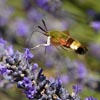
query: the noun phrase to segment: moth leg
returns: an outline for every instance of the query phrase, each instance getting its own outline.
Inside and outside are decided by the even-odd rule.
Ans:
[[[47,39],[47,43],[37,45],[34,47],[29,49],[34,49],[40,47],[40,46],[44,46],[45,47],[50,46],[50,40],[51,36],[48,36]]]

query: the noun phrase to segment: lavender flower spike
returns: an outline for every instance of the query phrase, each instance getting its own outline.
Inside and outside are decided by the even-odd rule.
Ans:
[[[77,94],[82,90],[80,86],[76,85],[73,86],[74,94],[78,95]]]
[[[42,73],[43,71],[43,69],[39,68],[37,63],[31,63],[30,60],[31,59],[33,58],[33,55],[27,47],[24,52],[25,53],[21,53],[18,51],[11,50],[11,52],[9,52],[7,45],[4,45],[6,46],[0,48],[1,49],[3,49],[3,52],[0,52],[1,54],[1,58],[2,58],[0,63],[0,74],[1,74],[3,78],[3,79],[8,80],[8,83],[12,83],[12,84],[16,83],[18,88],[20,88],[29,100],[31,99],[32,100],[80,100],[80,97],[78,97],[78,92],[81,90],[76,86],[73,87],[74,89],[75,94],[74,95],[70,95],[66,89],[62,86],[62,81],[61,83],[60,79],[52,81],[48,80],[44,74]],[[95,99],[91,99],[92,97],[89,98],[85,100],[97,100]],[[6,74],[6,76],[2,75],[4,74]],[[13,49],[12,47],[11,49]]]

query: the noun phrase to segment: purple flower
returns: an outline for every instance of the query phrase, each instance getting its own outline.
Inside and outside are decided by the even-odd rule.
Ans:
[[[38,68],[38,64],[36,63],[34,63],[33,66],[32,70],[34,71],[34,70]]]
[[[97,99],[92,97],[92,96],[89,97],[84,99],[87,100],[97,100]]]
[[[36,0],[36,3],[41,7],[43,7],[44,4],[48,3],[49,0]]]
[[[69,82],[69,79],[67,75],[61,75],[60,78],[63,84],[65,84]]]
[[[15,33],[19,36],[27,36],[28,34],[29,32],[30,34],[30,26],[26,20],[21,18],[17,18],[11,25],[11,29],[15,32],[17,32]]]
[[[87,70],[84,64],[80,62],[80,64],[78,61],[78,67],[79,65],[78,70],[78,75],[81,79],[86,77],[87,73]]]
[[[28,48],[26,48],[24,54],[25,58],[29,60],[33,58],[34,56],[33,55]]]
[[[14,54],[14,50],[12,45],[7,47],[7,51],[8,55],[13,55]]]
[[[87,70],[85,66],[86,65],[81,62],[77,61],[76,61],[74,62],[77,70],[77,71],[76,75],[77,73],[77,78],[82,79],[84,79],[85,78],[87,74]]]
[[[58,86],[59,88],[61,86],[62,82],[60,78],[59,77],[56,81],[56,83]]]
[[[90,25],[94,30],[99,31],[100,29],[100,21],[92,21],[90,24]]]
[[[10,7],[5,7],[5,4],[3,9],[1,6],[0,10],[1,8],[0,12],[1,10],[0,15],[0,26],[4,26],[7,25],[11,15],[13,14],[13,9]]]
[[[35,8],[31,8],[28,12],[28,18],[32,21],[38,21],[42,19],[43,15],[37,10]]]
[[[23,80],[18,82],[17,86],[20,88],[24,88],[24,92],[27,98],[31,99],[34,98],[34,94],[36,93],[36,90],[33,83],[32,82],[28,77],[24,77],[24,79]]]
[[[52,13],[56,13],[57,11],[61,10],[61,1],[59,0],[36,0],[36,4],[41,7],[47,11],[51,12]],[[55,14],[55,15],[56,15],[57,14]]]
[[[18,82],[17,86],[20,88],[23,88],[23,86],[26,90],[28,87],[32,87],[32,83],[30,79],[26,77],[25,76],[23,80]]]
[[[1,75],[6,74],[7,74],[7,68],[4,66],[0,64],[0,73]]]
[[[91,55],[92,55],[97,58],[100,59],[100,44],[98,43],[91,43],[89,46]]]
[[[37,92],[34,86],[32,87],[27,88],[24,92],[25,93],[27,98],[32,99],[34,98],[34,96]]]
[[[76,85],[74,85],[73,88],[74,92],[76,95],[82,90],[80,86]]]
[[[7,43],[4,39],[0,38],[0,44],[5,45]]]

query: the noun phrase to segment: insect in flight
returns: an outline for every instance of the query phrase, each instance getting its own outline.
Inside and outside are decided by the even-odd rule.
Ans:
[[[81,55],[86,53],[87,49],[86,47],[82,45],[79,41],[71,37],[68,31],[60,31],[54,30],[48,31],[44,20],[42,20],[43,26],[44,24],[45,29],[40,26],[37,27],[43,31],[43,34],[47,36],[47,43],[43,44],[40,44],[30,49],[34,49],[41,46],[46,46],[44,47],[51,45],[55,46],[59,46],[67,48],[69,48],[75,51],[75,53],[80,54]]]

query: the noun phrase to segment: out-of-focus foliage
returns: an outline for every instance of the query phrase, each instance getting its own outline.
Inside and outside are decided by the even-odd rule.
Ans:
[[[36,27],[39,25],[43,27],[41,20],[44,19],[46,23],[48,30],[53,30],[55,29],[61,31],[67,30],[69,31],[71,36],[76,39],[80,41],[82,43],[88,48],[88,52],[84,55],[77,55],[74,51],[67,49],[69,50],[64,50],[58,46],[58,50],[56,47],[52,46],[47,47],[46,52],[47,53],[43,53],[45,52],[44,47],[40,47],[33,50],[32,51],[35,57],[35,61],[44,69],[44,73],[49,77],[47,78],[53,79],[50,77],[54,77],[56,78],[60,77],[65,87],[71,91],[71,88],[73,84],[80,84],[84,87],[82,92],[80,94],[82,100],[86,97],[91,96],[95,97],[99,100],[100,98],[99,93],[100,95],[100,0],[0,0],[0,36],[2,37],[15,47],[13,48],[20,50],[21,52],[24,48],[28,47],[30,48],[35,46],[38,44],[45,43],[47,38],[47,37],[40,33],[43,32]],[[12,89],[0,89],[0,94],[1,100],[16,100],[20,99],[23,100],[27,100],[24,95],[21,94],[17,88],[16,90],[14,86]],[[31,36],[32,31],[33,35]]]

